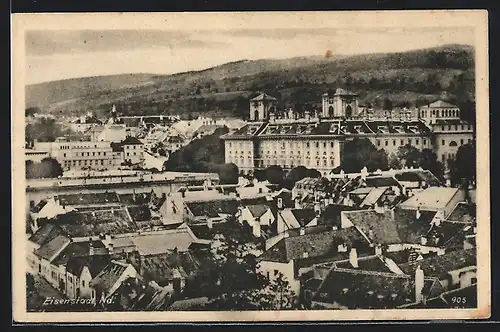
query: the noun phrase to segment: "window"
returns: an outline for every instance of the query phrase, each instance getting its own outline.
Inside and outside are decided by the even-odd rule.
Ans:
[[[310,147],[310,143],[308,141],[306,144],[307,149],[308,148]]]
[[[396,146],[396,140],[393,140],[393,146]]]
[[[442,125],[441,128],[442,131],[446,130],[444,129],[444,125]]]
[[[328,147],[327,146],[327,143],[325,141],[323,144],[324,148]]]
[[[400,145],[404,145],[404,141],[402,139],[400,142]]]
[[[442,140],[442,144],[444,147],[445,143],[445,140]]]
[[[385,146],[388,146],[388,140],[385,140]]]
[[[319,142],[316,142],[316,148],[319,148]]]
[[[426,143],[426,140],[424,138],[423,140],[423,144],[425,147]]]
[[[136,154],[136,152],[133,152],[134,157]]]
[[[460,141],[460,145],[463,145],[464,143],[464,139],[461,139]]]
[[[64,153],[63,156],[66,157],[66,153]]]
[[[458,130],[458,125],[455,125],[455,131]]]
[[[85,280],[82,280],[82,286],[85,287]]]
[[[436,112],[434,109],[432,112],[432,116],[435,117],[436,116]]]
[[[335,147],[334,146],[334,142],[331,142],[331,148]]]
[[[419,145],[419,139],[416,139],[415,144],[418,145]]]
[[[375,141],[377,142],[377,146],[380,146],[380,140]]]
[[[94,151],[93,154],[94,157],[96,155]]]

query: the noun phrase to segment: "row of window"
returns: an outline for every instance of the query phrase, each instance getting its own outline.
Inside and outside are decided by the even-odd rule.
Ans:
[[[90,146],[69,146],[63,145],[65,146],[61,146],[58,148],[64,150],[73,149],[86,149],[95,148],[99,147],[95,143],[93,147],[89,145]]]
[[[448,131],[451,131],[452,129],[452,125],[448,125],[447,128]],[[471,130],[472,128],[471,124],[467,125],[467,130]],[[441,131],[444,131],[445,129],[445,125],[441,125]],[[457,131],[458,129],[458,125],[454,125],[454,130]],[[461,130],[465,130],[465,125],[461,125]]]
[[[90,152],[83,152],[79,153],[77,152],[76,151],[75,156],[91,156]],[[101,156],[101,152],[92,152],[92,156]],[[106,152],[102,152],[102,156],[106,156]],[[67,154],[65,153],[62,154],[64,155],[62,156],[67,157]]]
[[[458,109],[454,109],[452,110],[434,110],[430,111],[424,110],[421,111],[421,117],[425,117],[424,118],[428,116],[431,117],[459,117],[459,111]]]
[[[399,140],[400,146],[404,146],[406,144],[412,145],[412,140],[410,137],[407,142],[407,144],[404,139]],[[392,140],[392,146],[397,146],[397,144],[398,140],[394,140],[396,139]],[[415,145],[419,145],[420,144],[420,140],[418,139],[414,139]],[[384,142],[384,146],[389,146],[389,144],[390,140],[385,140]],[[425,147],[427,144],[427,140],[423,138],[422,143]],[[377,140],[376,143],[376,144],[379,148],[381,145],[381,140]]]
[[[109,163],[110,166],[111,164],[112,166],[113,162],[112,160],[105,160],[99,159],[101,160],[65,160],[64,162],[64,166],[68,167],[73,166],[80,166],[85,165],[83,166],[90,165],[104,165]]]

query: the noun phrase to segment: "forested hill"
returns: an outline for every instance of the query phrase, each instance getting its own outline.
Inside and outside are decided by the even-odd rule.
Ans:
[[[291,106],[298,108],[320,106],[320,94],[341,87],[358,92],[362,103],[378,104],[388,97],[395,106],[407,104],[423,104],[440,98],[470,108],[474,100],[474,49],[469,45],[446,45],[441,47],[398,53],[360,55],[326,58],[322,56],[293,58],[281,60],[242,60],[203,70],[170,75],[136,74],[81,78],[26,86],[27,107],[40,107],[43,111],[67,114],[75,114],[93,109],[99,113],[107,112],[114,103],[123,114],[179,114],[185,117],[198,115],[247,117],[248,99],[260,92],[266,92],[280,99],[283,107]]]

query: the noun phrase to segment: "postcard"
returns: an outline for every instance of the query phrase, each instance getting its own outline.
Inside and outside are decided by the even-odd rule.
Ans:
[[[489,113],[487,11],[430,10],[422,11],[102,13],[12,14],[12,180],[13,319],[19,323],[304,321],[478,319],[490,317]]]

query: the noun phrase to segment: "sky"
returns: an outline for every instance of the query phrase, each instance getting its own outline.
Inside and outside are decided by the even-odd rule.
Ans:
[[[236,60],[277,59],[300,56],[323,55],[330,49],[334,55],[344,55],[385,52],[395,52],[451,44],[475,44],[475,29],[466,26],[434,25],[420,25],[392,24],[388,26],[381,24],[373,25],[325,24],[329,20],[321,20],[316,24],[291,17],[288,22],[269,18],[257,20],[221,20],[220,16],[215,20],[199,20],[206,24],[183,24],[178,20],[171,24],[155,25],[140,24],[134,21],[124,29],[122,24],[85,24],[92,27],[83,31],[77,24],[65,24],[63,19],[58,28],[44,29],[39,25],[26,29],[24,35],[25,59],[25,83],[29,84],[69,78],[127,73],[142,73],[169,74],[202,69]]]

